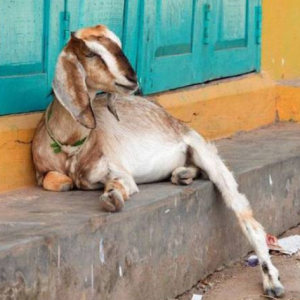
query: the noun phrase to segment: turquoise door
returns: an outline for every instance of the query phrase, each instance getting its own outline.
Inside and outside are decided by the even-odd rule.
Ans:
[[[143,3],[141,20],[142,24],[142,31],[140,37],[140,45],[138,69],[142,88],[145,93],[156,92],[175,88],[192,84],[201,81],[202,70],[201,67],[201,49],[202,21],[203,7],[200,0],[145,0]]]
[[[63,9],[63,1],[59,0],[38,0],[29,0],[25,1],[21,0],[0,0],[0,115],[7,114],[40,110],[45,108],[47,101],[47,96],[50,91],[51,83],[49,75],[53,74],[54,62],[56,59],[59,48],[58,38],[60,29],[59,18],[59,11]]]
[[[132,64],[136,67],[139,28],[138,24],[139,0],[26,0],[0,0],[0,115],[24,112],[43,110],[51,100],[51,87],[57,58],[61,50],[69,39],[71,31],[75,31],[82,27],[103,24],[107,26],[117,34],[123,42],[123,47]]]
[[[70,32],[86,26],[93,26],[100,23],[106,25],[122,39],[124,51],[137,71],[143,91],[148,94],[178,88],[219,78],[242,74],[260,70],[260,39],[259,35],[261,20],[260,0],[90,0],[25,0],[0,0],[0,115],[41,110],[45,108],[51,99],[49,96],[57,57],[70,36]]]
[[[145,93],[153,93],[229,76],[237,75],[260,70],[260,41],[258,37],[260,16],[258,16],[260,0],[207,0],[203,1],[197,0],[145,0],[142,9],[141,21],[143,30],[140,36],[140,46],[138,68],[140,80]]]
[[[205,20],[204,37],[203,43],[206,62],[205,71],[205,81],[225,77],[246,73],[259,70],[260,62],[260,47],[257,35],[258,30],[257,25],[257,9],[260,3],[260,0],[210,0],[205,7],[204,16]]]

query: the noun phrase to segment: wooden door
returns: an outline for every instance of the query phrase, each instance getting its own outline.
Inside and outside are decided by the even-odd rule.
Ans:
[[[141,84],[145,93],[151,93],[180,87],[192,84],[201,81],[201,60],[202,10],[201,0],[145,0],[143,3],[141,18],[141,26],[139,59],[138,68]]]
[[[260,30],[259,25],[260,20],[258,16],[260,4],[260,0],[211,0],[205,5],[204,14],[206,28],[204,29],[205,35],[203,42],[206,62],[205,69],[205,81],[214,79],[242,74],[254,71],[259,71],[260,67],[260,41],[258,35]]]
[[[260,70],[260,39],[261,19],[260,0],[149,0],[145,0],[142,7],[141,22],[142,30],[140,36],[138,64],[138,68],[141,84],[145,93],[153,93],[208,81],[215,79],[237,75]]]
[[[45,108],[50,99],[46,96],[51,92],[51,81],[56,58],[59,52],[59,43],[60,27],[59,14],[64,8],[64,4],[62,0],[29,0],[25,1],[21,0],[0,0],[0,115],[7,114],[40,110]]]

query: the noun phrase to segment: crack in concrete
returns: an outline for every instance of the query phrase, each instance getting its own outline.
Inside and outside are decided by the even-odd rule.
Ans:
[[[27,141],[16,140],[13,142],[21,144],[32,144],[32,140],[31,140],[27,142]]]

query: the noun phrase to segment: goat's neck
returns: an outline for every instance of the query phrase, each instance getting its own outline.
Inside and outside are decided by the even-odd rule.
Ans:
[[[57,140],[62,144],[67,145],[71,145],[89,135],[91,129],[88,129],[76,122],[69,112],[64,108],[56,98],[54,98],[51,111],[52,111],[51,116],[48,122],[48,126],[56,140]]]

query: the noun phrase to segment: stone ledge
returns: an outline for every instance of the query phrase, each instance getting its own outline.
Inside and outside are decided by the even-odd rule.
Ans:
[[[31,188],[0,195],[0,264],[1,268],[0,285],[0,294],[3,298],[6,293],[16,293],[19,299],[54,299],[59,300],[94,299],[109,300],[113,299],[128,300],[161,300],[175,297],[220,266],[246,254],[250,249],[238,226],[234,215],[224,205],[218,193],[210,182],[198,180],[190,187],[178,187],[166,182],[141,186],[141,194],[134,196],[127,204],[123,212],[116,214],[99,213],[98,204],[99,192],[85,192],[77,191],[62,193],[53,193]],[[254,209],[257,218],[270,233],[277,235],[300,222],[300,143],[299,139],[300,125],[294,124],[278,124],[217,142],[220,152],[228,164],[235,172],[239,182],[241,191],[247,195]]]

